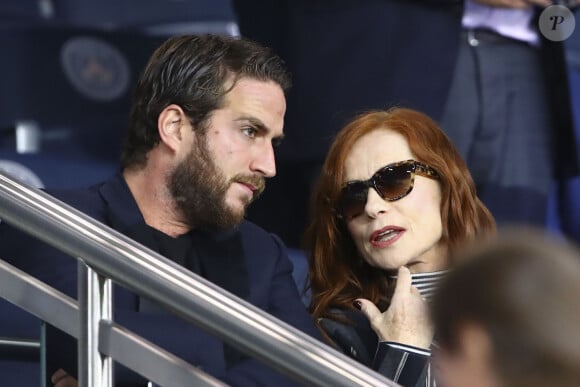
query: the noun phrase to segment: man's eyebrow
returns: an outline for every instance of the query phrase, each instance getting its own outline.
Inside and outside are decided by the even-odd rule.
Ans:
[[[263,134],[265,134],[271,131],[262,121],[254,117],[245,116],[239,118],[234,121],[238,122],[242,122],[246,121],[254,127]],[[283,140],[285,136],[282,134],[272,138],[272,144],[277,147]]]
[[[254,117],[243,116],[235,120],[237,122],[241,122],[246,121],[248,122],[257,129],[262,132],[269,132],[270,130],[262,121]]]

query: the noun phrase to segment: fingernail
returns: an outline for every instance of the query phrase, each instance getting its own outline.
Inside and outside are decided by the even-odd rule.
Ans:
[[[359,310],[361,310],[362,306],[362,303],[360,301],[356,300],[354,301],[353,302],[353,306]]]

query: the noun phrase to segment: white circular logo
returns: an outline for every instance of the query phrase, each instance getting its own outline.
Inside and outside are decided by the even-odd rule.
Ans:
[[[111,101],[120,97],[128,90],[130,81],[130,69],[126,59],[120,51],[106,41],[92,37],[76,37],[67,41],[64,45],[61,52],[61,59],[64,71],[68,79],[78,92],[89,98],[101,101]]]
[[[557,42],[565,40],[572,35],[575,28],[575,21],[574,14],[566,7],[562,5],[553,5],[544,9],[539,18],[539,30],[546,38],[552,41],[557,41]]]

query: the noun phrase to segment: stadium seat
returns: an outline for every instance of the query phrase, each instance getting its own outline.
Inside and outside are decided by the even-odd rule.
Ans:
[[[3,93],[0,108],[1,147],[5,149],[15,149],[17,127],[23,123],[37,126],[40,131],[40,151],[75,157],[89,157],[108,160],[117,160],[128,117],[132,88],[150,55],[163,39],[130,33],[100,31],[91,29],[65,28],[33,25],[20,27],[0,27],[0,46],[11,55],[5,55],[0,63],[0,89]]]
[[[210,33],[235,36],[239,34],[233,10],[229,0],[190,0],[186,1],[164,0],[101,0],[97,2],[93,0],[53,0],[55,7],[54,21],[59,24],[113,30],[125,30],[140,31],[150,34],[168,36],[178,34]]]
[[[310,302],[310,290],[306,288],[308,275],[308,263],[306,254],[300,249],[289,248],[288,251],[289,258],[293,265],[293,272],[292,274],[302,298],[303,303],[308,306]]]
[[[0,151],[0,171],[7,173],[25,183],[38,188],[59,189],[86,187],[106,179],[118,170],[118,163],[114,162],[105,162],[98,160],[83,158],[68,158],[56,155],[46,154],[21,154],[14,152]]]

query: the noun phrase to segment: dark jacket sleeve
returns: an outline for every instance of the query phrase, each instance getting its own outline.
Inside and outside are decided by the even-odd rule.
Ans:
[[[385,342],[380,342],[377,347],[377,351],[373,360],[372,368],[378,372],[386,376],[395,382],[405,387],[422,387],[427,385],[429,366],[429,356],[416,353],[393,347]]]

